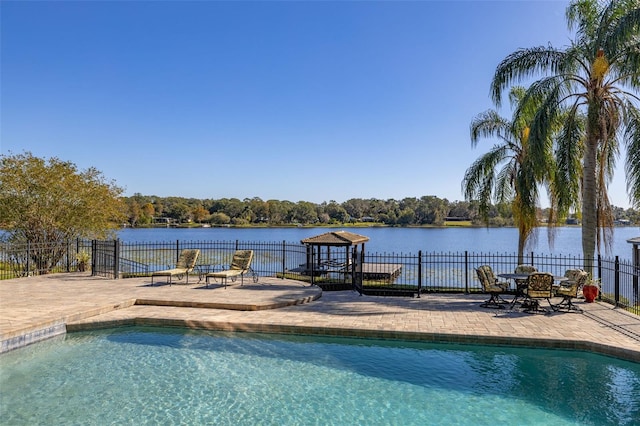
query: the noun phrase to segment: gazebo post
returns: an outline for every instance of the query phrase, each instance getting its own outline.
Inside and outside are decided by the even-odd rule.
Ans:
[[[313,250],[311,245],[307,245],[306,248],[306,257],[305,266],[307,269],[312,267],[313,257]]]
[[[342,279],[342,283],[346,283],[346,275],[349,270],[349,266],[351,263],[349,257],[349,247],[347,246],[345,246],[345,261],[346,263],[344,267],[343,266],[344,273]]]
[[[315,272],[314,271],[314,246],[312,245],[308,246],[311,248],[311,254],[310,258],[311,260],[310,264],[311,276],[311,286],[313,286],[315,284],[314,279]]]
[[[353,262],[349,263],[348,265],[351,272],[351,281],[353,289],[354,291],[356,288],[356,280],[355,275],[356,265],[355,265],[357,257],[357,245],[356,245],[351,248]]]

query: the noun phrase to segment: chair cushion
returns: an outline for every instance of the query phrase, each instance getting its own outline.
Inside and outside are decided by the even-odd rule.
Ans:
[[[213,272],[206,274],[206,277],[221,278],[227,278],[239,275],[240,275],[245,271],[239,270],[227,270],[225,271]]]
[[[173,269],[165,270],[152,272],[152,276],[167,276],[183,274],[187,273],[190,270],[183,268],[175,268]]]
[[[577,291],[578,287],[577,285],[573,285],[569,287],[565,286],[559,286],[556,290],[556,295],[577,297]]]
[[[505,287],[501,285],[497,284],[499,285],[494,285],[486,287],[485,286],[485,291],[490,292],[503,292],[505,291]],[[507,284],[508,286],[508,283]]]

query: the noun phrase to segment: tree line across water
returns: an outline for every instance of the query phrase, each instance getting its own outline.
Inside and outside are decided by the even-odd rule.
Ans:
[[[477,201],[451,201],[434,196],[409,197],[398,200],[394,199],[364,199],[354,198],[341,203],[335,201],[323,202],[319,204],[306,201],[293,202],[284,200],[263,200],[258,197],[241,199],[233,198],[211,199],[201,199],[177,197],[161,197],[136,194],[130,197],[124,197],[128,214],[127,226],[138,227],[172,224],[200,224],[244,226],[249,225],[320,225],[364,223],[374,223],[392,226],[438,226],[451,225],[484,226],[485,222]],[[514,226],[513,211],[508,203],[492,205],[489,211],[489,226]],[[634,225],[640,224],[640,211],[614,207],[615,220],[619,223]],[[539,208],[538,213],[542,223],[548,215],[548,210]],[[561,218],[560,223],[580,220],[575,217]]]

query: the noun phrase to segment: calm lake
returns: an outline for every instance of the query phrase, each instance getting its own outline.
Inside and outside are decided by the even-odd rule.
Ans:
[[[118,236],[124,242],[193,241],[230,241],[234,240],[262,242],[283,241],[296,243],[303,239],[331,231],[344,230],[369,237],[370,241],[366,243],[366,251],[376,253],[417,253],[420,249],[424,252],[462,252],[466,251],[480,253],[517,253],[518,230],[514,228],[394,228],[384,227],[352,228],[343,228],[201,228],[179,229],[174,228],[126,229],[119,231]],[[536,242],[526,251],[538,254],[557,254],[581,256],[581,227],[562,227],[556,229],[554,244],[550,246],[547,234],[547,228],[538,228]],[[631,238],[640,237],[640,227],[615,227],[614,232],[614,241],[611,253],[601,252],[607,257],[616,255],[623,259],[631,259],[632,246],[626,241]]]

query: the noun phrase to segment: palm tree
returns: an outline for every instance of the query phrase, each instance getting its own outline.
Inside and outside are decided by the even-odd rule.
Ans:
[[[570,208],[582,208],[582,245],[585,270],[592,274],[595,247],[606,241],[613,224],[611,210],[607,194],[607,186],[611,179],[621,138],[627,147],[626,165],[627,191],[634,207],[640,206],[640,115],[638,91],[640,84],[640,0],[615,0],[605,3],[594,0],[573,0],[566,11],[569,29],[576,29],[575,40],[566,49],[558,49],[548,46],[520,49],[506,57],[497,67],[492,83],[492,98],[499,106],[503,90],[512,84],[538,76],[543,76],[529,87],[523,103],[528,104],[528,97],[541,97],[543,101],[532,122],[529,142],[533,159],[547,152],[548,137],[553,131],[553,124],[564,109],[569,112],[559,133],[556,146],[558,167],[552,191],[552,201],[557,207],[559,214],[566,214]],[[581,166],[576,170],[575,158],[581,159]],[[581,119],[587,121],[581,131]]]
[[[478,200],[480,214],[487,223],[489,211],[493,201],[497,203],[510,203],[515,223],[519,231],[518,248],[518,263],[523,263],[525,247],[538,223],[537,210],[539,196],[538,182],[547,181],[550,177],[547,172],[553,170],[549,163],[551,159],[549,155],[541,157],[541,161],[534,163],[529,153],[528,142],[530,130],[529,126],[534,110],[530,104],[528,107],[522,104],[525,94],[525,89],[521,87],[513,87],[509,95],[512,106],[522,113],[511,121],[502,117],[494,110],[489,110],[476,116],[470,126],[472,147],[476,147],[480,138],[498,138],[501,142],[479,158],[467,169],[462,184],[464,195],[467,200]],[[527,121],[527,115],[524,111],[530,111]]]

